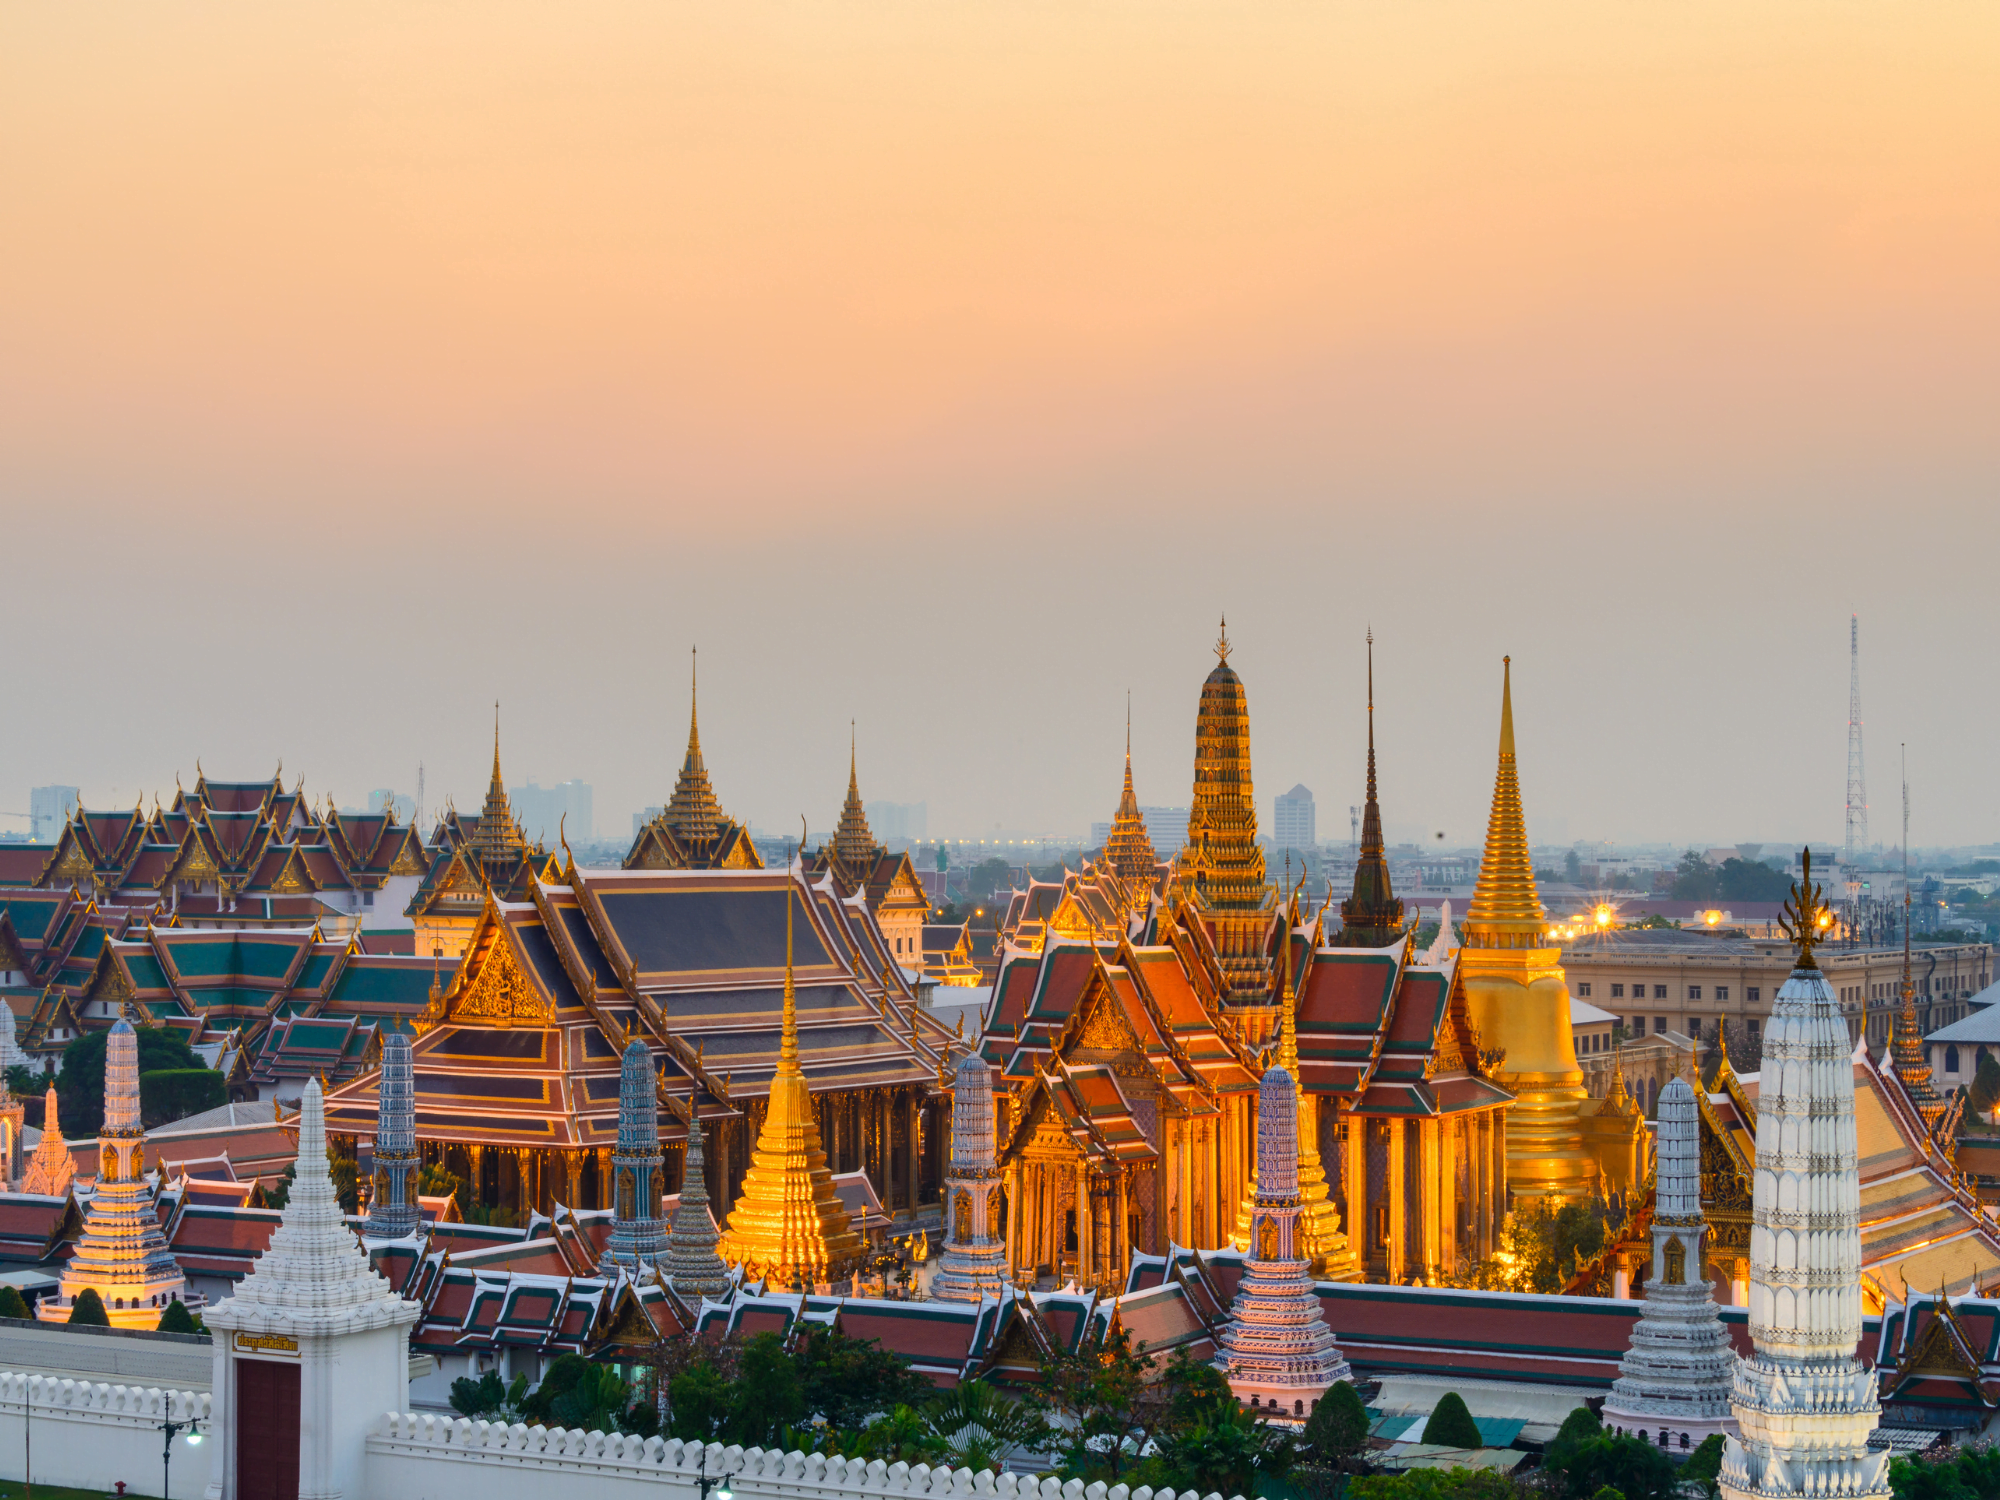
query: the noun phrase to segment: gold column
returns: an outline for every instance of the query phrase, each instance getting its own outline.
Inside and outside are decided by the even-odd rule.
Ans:
[[[468,1196],[472,1204],[482,1207],[488,1207],[483,1198],[483,1146],[475,1143],[467,1147],[469,1181],[468,1186]]]
[[[1115,1276],[1121,1273],[1131,1254],[1131,1233],[1128,1183],[1130,1167],[1121,1167],[1116,1175],[1116,1220],[1112,1228],[1111,1247]],[[1124,1289],[1121,1281],[1118,1290],[1121,1296]]]
[[[1221,1115],[1204,1120],[1201,1132],[1201,1168],[1204,1178],[1204,1197],[1200,1211],[1200,1248],[1212,1249],[1220,1247],[1217,1229],[1219,1217],[1216,1205],[1220,1201],[1219,1188],[1220,1169],[1218,1160]]]
[[[1004,1239],[1006,1266],[1010,1275],[1016,1273],[1019,1267],[1018,1244],[1018,1232],[1021,1219],[1018,1164],[1010,1163],[1004,1167],[1003,1180],[1006,1208],[1006,1227]]]
[[[1440,1235],[1437,1262],[1440,1270],[1448,1275],[1456,1271],[1458,1258],[1457,1225],[1460,1212],[1457,1187],[1459,1166],[1463,1159],[1464,1139],[1464,1116],[1455,1116],[1441,1123],[1443,1146],[1440,1153],[1441,1169],[1439,1184],[1440,1200]]]
[[[1368,1185],[1366,1147],[1367,1127],[1365,1118],[1356,1115],[1351,1107],[1345,1111],[1345,1163],[1344,1182],[1349,1240],[1360,1261],[1364,1276],[1370,1256],[1369,1243],[1372,1221],[1371,1205],[1368,1200]]]
[[[1075,1171],[1074,1191],[1077,1241],[1076,1259],[1078,1285],[1088,1287],[1094,1264],[1091,1240],[1092,1218],[1090,1196],[1089,1165],[1087,1159],[1078,1161]]]
[[[1388,1282],[1401,1285],[1405,1280],[1406,1250],[1408,1242],[1407,1208],[1405,1186],[1405,1160],[1407,1152],[1407,1133],[1404,1120],[1390,1121],[1386,1188],[1389,1208],[1389,1241],[1386,1257]]]
[[[1419,1262],[1425,1283],[1434,1286],[1439,1284],[1441,1187],[1439,1169],[1441,1154],[1441,1125],[1436,1118],[1419,1121],[1419,1188],[1422,1226]]]
[[[1178,1238],[1180,1244],[1191,1247],[1194,1243],[1193,1218],[1193,1154],[1190,1149],[1193,1120],[1184,1116],[1179,1122],[1179,1141],[1178,1166],[1180,1177],[1180,1216]]]

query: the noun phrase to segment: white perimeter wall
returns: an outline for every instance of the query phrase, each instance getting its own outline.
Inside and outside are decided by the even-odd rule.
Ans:
[[[206,1393],[85,1382],[0,1371],[0,1475],[12,1480],[25,1479],[28,1441],[32,1442],[32,1477],[37,1483],[110,1492],[122,1480],[130,1491],[150,1496],[160,1494],[164,1421],[199,1416],[207,1432],[210,1400]],[[210,1450],[207,1442],[191,1448],[184,1432],[174,1437],[170,1500],[198,1500],[210,1479]]]
[[[367,1443],[366,1491],[370,1500],[552,1500],[577,1493],[581,1481],[593,1500],[696,1500],[702,1446],[677,1441],[406,1414],[385,1416]],[[979,1471],[853,1460],[709,1444],[704,1455],[709,1477],[729,1474],[735,1495],[751,1500],[806,1496],[981,1495],[1023,1500],[1222,1500],[1213,1495],[1069,1482]]]

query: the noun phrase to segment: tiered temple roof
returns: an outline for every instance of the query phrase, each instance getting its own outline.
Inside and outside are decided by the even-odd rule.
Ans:
[[[1161,875],[1161,868],[1136,799],[1132,770],[1130,732],[1130,708],[1128,695],[1128,719],[1123,788],[1110,833],[1102,853],[1102,860],[1124,885],[1136,914],[1154,894]]]
[[[1395,897],[1388,865],[1378,796],[1372,693],[1372,630],[1368,637],[1367,774],[1361,842],[1350,899],[1341,905],[1342,931],[1338,942],[1344,947],[1380,947],[1393,943],[1403,930],[1404,904]]]
[[[762,861],[746,828],[723,814],[710,783],[699,740],[698,715],[691,654],[691,704],[688,743],[672,795],[659,816],[641,828],[623,862],[625,869],[762,869]]]

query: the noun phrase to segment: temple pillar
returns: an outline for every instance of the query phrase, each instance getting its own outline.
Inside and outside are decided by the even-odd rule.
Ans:
[[[1178,1165],[1180,1177],[1180,1213],[1177,1237],[1181,1245],[1190,1246],[1194,1245],[1193,1212],[1193,1153],[1190,1148],[1194,1121],[1184,1115],[1178,1122]]]
[[[1393,1120],[1389,1127],[1387,1180],[1385,1186],[1389,1210],[1389,1230],[1386,1251],[1387,1280],[1391,1284],[1402,1284],[1406,1279],[1405,1271],[1409,1232],[1406,1193],[1404,1189],[1408,1146],[1404,1120]]]
[[[916,1089],[904,1090],[904,1111],[906,1142],[905,1181],[907,1215],[914,1222],[919,1204],[920,1135],[920,1110]]]
[[[1078,1161],[1075,1171],[1074,1194],[1077,1234],[1076,1273],[1079,1286],[1088,1287],[1095,1267],[1095,1258],[1091,1232],[1094,1227],[1092,1207],[1089,1162],[1084,1158]]]
[[[1092,1221],[1092,1242],[1095,1253],[1093,1269],[1097,1284],[1104,1285],[1112,1274],[1111,1247],[1113,1239],[1111,1221],[1111,1200],[1108,1193],[1094,1192],[1091,1199]]]
[[[562,1154],[566,1186],[566,1205],[573,1210],[581,1208],[581,1178],[582,1158],[580,1153],[575,1151],[566,1151]]]
[[[1492,1181],[1494,1194],[1491,1213],[1495,1246],[1501,1242],[1504,1233],[1505,1219],[1510,1203],[1510,1190],[1506,1170],[1508,1143],[1507,1115],[1505,1110],[1497,1109],[1491,1112],[1492,1124]]]
[[[1433,1196],[1430,1282],[1437,1286],[1453,1266],[1456,1161],[1454,1149],[1457,1120],[1440,1119],[1430,1122],[1431,1146],[1429,1164],[1432,1174],[1430,1190]]]
[[[1730,1302],[1732,1306],[1745,1307],[1749,1306],[1749,1262],[1747,1258],[1739,1258],[1734,1261],[1731,1272]]]
[[[1113,1258],[1112,1274],[1117,1280],[1119,1295],[1123,1295],[1123,1269],[1130,1261],[1132,1241],[1131,1236],[1130,1201],[1128,1186],[1130,1167],[1119,1168],[1116,1178],[1116,1212],[1111,1250]]]
[[[1371,1254],[1369,1239],[1371,1228],[1366,1151],[1367,1126],[1365,1118],[1357,1116],[1351,1106],[1342,1113],[1345,1122],[1342,1185],[1345,1191],[1346,1232],[1351,1246],[1365,1269]]]
[[[492,1206],[486,1202],[483,1169],[484,1146],[473,1144],[466,1147],[468,1163],[468,1197],[473,1204],[483,1208]]]
[[[1020,1186],[1020,1170],[1017,1163],[1008,1163],[1003,1171],[1003,1188],[1005,1204],[1005,1230],[1004,1239],[1006,1268],[1010,1279],[1018,1272],[1019,1264]]]
[[[1204,1189],[1204,1196],[1200,1211],[1200,1243],[1202,1248],[1215,1249],[1220,1243],[1217,1235],[1220,1167],[1218,1160],[1221,1115],[1202,1122],[1200,1155]]]

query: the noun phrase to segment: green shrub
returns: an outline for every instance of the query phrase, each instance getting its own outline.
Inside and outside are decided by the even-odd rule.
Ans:
[[[1461,1396],[1455,1392],[1448,1392],[1438,1403],[1425,1426],[1421,1440],[1425,1444],[1476,1450],[1483,1446],[1479,1430]]]
[[[95,1289],[86,1287],[75,1297],[68,1323],[77,1326],[110,1327],[110,1321],[99,1295]]]
[[[1368,1436],[1369,1420],[1365,1406],[1351,1384],[1341,1381],[1335,1383],[1316,1403],[1305,1427],[1304,1441],[1318,1462],[1350,1456],[1360,1451]]]
[[[1603,1435],[1582,1440],[1560,1455],[1545,1455],[1543,1468],[1565,1500],[1593,1500],[1598,1491],[1608,1486],[1619,1491],[1624,1500],[1676,1500],[1681,1474],[1670,1457],[1644,1437]]]
[[[0,1286],[0,1318],[21,1319],[30,1319],[32,1314],[19,1290],[11,1285]]]
[[[157,1327],[159,1332],[188,1333],[199,1333],[207,1331],[202,1321],[194,1316],[180,1298],[173,1298],[163,1312]]]

